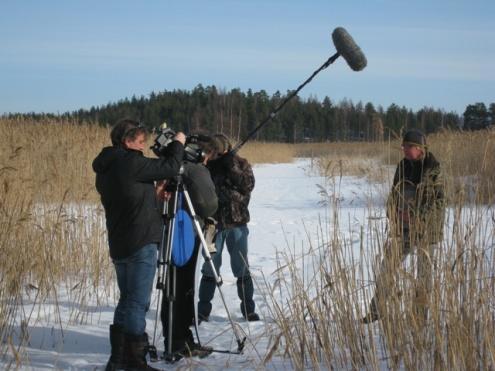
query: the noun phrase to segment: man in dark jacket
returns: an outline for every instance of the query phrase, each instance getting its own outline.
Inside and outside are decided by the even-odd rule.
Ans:
[[[385,255],[382,261],[376,279],[376,289],[375,294],[371,301],[369,312],[363,319],[364,323],[374,322],[382,317],[385,312],[387,297],[393,284],[393,277],[401,264],[414,248],[417,252],[417,276],[418,282],[416,291],[415,310],[418,321],[425,321],[427,316],[428,294],[431,290],[432,278],[432,264],[434,249],[443,237],[444,211],[445,207],[444,196],[444,184],[441,176],[440,165],[432,153],[428,151],[424,134],[417,130],[410,130],[403,136],[402,149],[405,157],[399,162],[394,176],[393,185],[387,201],[387,215],[389,219],[390,237],[385,249]]]
[[[254,189],[255,181],[254,175],[251,167],[247,160],[230,152],[231,144],[224,135],[220,134],[215,136],[222,144],[221,156],[216,160],[207,162],[217,192],[219,205],[215,218],[218,222],[215,244],[217,252],[211,257],[218,275],[222,262],[222,252],[225,243],[230,256],[230,263],[232,271],[237,280],[237,290],[241,303],[240,307],[243,317],[250,321],[258,321],[259,317],[255,310],[255,304],[253,300],[254,289],[248,262],[248,237],[249,231],[247,225],[250,219],[248,207],[252,190]],[[205,263],[202,268],[202,277],[199,292],[198,315],[200,321],[208,321],[212,306],[211,302],[216,288],[215,278],[209,264]]]
[[[138,122],[126,119],[119,122],[111,131],[112,146],[104,148],[93,162],[93,168],[96,173],[96,187],[100,195],[105,212],[110,254],[115,267],[120,296],[114,315],[114,323],[110,327],[110,338],[112,353],[107,366],[107,370],[121,369],[153,369],[145,363],[147,340],[145,315],[149,308],[153,281],[156,269],[157,253],[157,245],[161,238],[162,222],[154,187],[154,181],[172,178],[178,174],[183,156],[185,137],[183,133],[178,133],[171,144],[167,148],[168,152],[158,159],[146,158],[142,153],[146,144],[146,130]]]
[[[162,298],[161,318],[165,343],[165,356],[172,361],[178,360],[182,357],[195,356],[203,357],[211,353],[211,348],[204,347],[195,342],[191,329],[194,311],[195,273],[198,253],[200,246],[200,238],[195,234],[195,245],[191,257],[185,264],[178,266],[174,264],[169,275],[171,288],[175,285],[175,295],[167,296],[166,290]],[[187,161],[183,163],[181,179],[190,197],[194,211],[201,226],[205,219],[214,215],[218,206],[218,200],[210,173],[205,165],[207,161],[217,155],[218,149],[213,139],[203,136],[203,140],[195,144],[204,154],[204,163]],[[173,197],[177,194],[170,194],[170,189],[161,185],[157,190],[160,199],[169,201],[169,205],[173,205]],[[169,316],[170,312],[172,316],[171,354],[168,353],[168,342]],[[183,208],[192,216],[184,199]],[[189,150],[194,144],[188,144]],[[169,311],[171,302],[173,310]]]

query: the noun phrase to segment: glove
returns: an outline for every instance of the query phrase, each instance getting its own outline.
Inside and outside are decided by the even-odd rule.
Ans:
[[[204,236],[207,244],[207,248],[210,254],[214,254],[217,250],[216,251],[215,241],[217,232],[216,228],[216,224],[217,224],[216,220],[211,217],[210,217],[205,221],[204,232]]]

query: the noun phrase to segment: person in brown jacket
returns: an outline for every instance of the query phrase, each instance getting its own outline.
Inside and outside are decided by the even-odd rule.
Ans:
[[[250,274],[248,260],[248,237],[249,231],[247,225],[250,219],[248,207],[252,190],[254,189],[255,179],[251,166],[247,160],[231,152],[232,147],[227,137],[218,133],[215,137],[222,143],[223,147],[219,158],[207,164],[214,182],[218,199],[218,208],[215,218],[217,222],[217,232],[215,241],[216,253],[211,257],[218,275],[222,262],[222,252],[225,243],[230,256],[230,264],[234,275],[237,279],[237,290],[241,303],[240,307],[243,317],[249,321],[258,321],[259,317],[255,310],[255,303],[253,299],[254,291],[253,282]],[[214,276],[209,264],[205,263],[202,268],[202,276],[199,292],[198,314],[199,322],[208,321],[212,308],[211,301],[215,293],[216,285]]]
[[[387,214],[389,221],[390,234],[388,242],[385,248],[385,254],[376,277],[376,291],[371,301],[367,315],[362,319],[362,323],[370,323],[382,318],[386,310],[386,303],[395,273],[409,254],[415,249],[417,253],[417,274],[418,282],[416,291],[415,310],[419,320],[426,320],[428,302],[427,298],[432,286],[432,268],[433,254],[436,246],[443,239],[443,231],[445,204],[444,199],[444,187],[439,163],[427,147],[425,134],[417,130],[410,130],[403,136],[402,147],[404,157],[399,163],[396,169],[392,188],[387,201]]]

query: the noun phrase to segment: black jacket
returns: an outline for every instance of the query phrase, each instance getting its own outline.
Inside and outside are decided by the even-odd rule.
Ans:
[[[144,246],[150,243],[158,243],[161,238],[162,225],[163,225],[155,192],[154,181],[172,178],[178,174],[183,156],[183,145],[174,140],[169,146],[167,156],[162,158],[155,159],[144,157],[141,151],[128,150],[117,147],[105,147],[93,162],[93,168],[96,173],[96,187],[101,196],[101,201],[105,209],[106,221],[110,251],[110,256],[114,259],[126,258]]]

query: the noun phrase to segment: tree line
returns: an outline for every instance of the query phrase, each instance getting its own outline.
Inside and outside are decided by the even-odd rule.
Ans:
[[[482,103],[468,105],[463,115],[429,107],[425,107],[417,111],[391,104],[386,110],[380,106],[375,107],[372,103],[353,102],[345,99],[337,103],[326,97],[321,101],[313,97],[305,99],[295,96],[284,107],[257,135],[255,139],[266,141],[291,142],[316,141],[374,141],[399,135],[400,131],[409,128],[419,128],[428,134],[443,129],[481,129],[495,124],[495,103],[491,103],[488,108]],[[270,96],[263,90],[254,93],[250,88],[246,93],[237,88],[228,91],[211,86],[204,87],[200,84],[191,91],[177,90],[152,93],[147,97],[142,96],[123,99],[115,103],[64,113],[59,115],[30,113],[21,115],[33,119],[61,118],[82,123],[92,123],[102,125],[113,125],[120,119],[125,117],[137,119],[150,128],[158,127],[162,122],[167,122],[170,128],[183,131],[187,134],[221,132],[237,140],[241,140],[271,113],[292,91],[282,94],[278,91]]]

